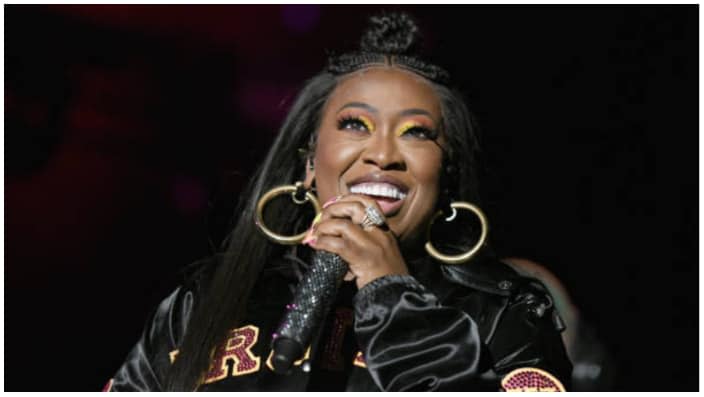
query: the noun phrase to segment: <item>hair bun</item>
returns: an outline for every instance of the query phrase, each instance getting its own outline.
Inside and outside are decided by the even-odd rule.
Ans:
[[[389,54],[405,54],[413,52],[418,46],[420,39],[419,28],[411,17],[405,13],[392,13],[369,17],[369,24],[360,41],[360,49],[365,52],[371,52]]]

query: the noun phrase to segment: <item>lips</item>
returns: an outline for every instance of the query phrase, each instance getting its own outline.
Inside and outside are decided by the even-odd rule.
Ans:
[[[397,179],[389,176],[376,174],[370,174],[354,180],[348,186],[350,192],[356,194],[362,194],[374,199],[379,205],[385,216],[392,216],[396,214],[403,204],[409,190],[407,186]]]

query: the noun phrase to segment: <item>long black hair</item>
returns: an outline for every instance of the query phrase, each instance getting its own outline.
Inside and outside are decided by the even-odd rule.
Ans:
[[[340,55],[331,55],[325,70],[308,80],[294,101],[268,154],[241,195],[236,211],[237,219],[231,232],[225,240],[200,293],[177,356],[167,375],[165,389],[176,391],[193,390],[208,367],[212,349],[223,341],[228,330],[244,321],[247,302],[253,287],[264,266],[283,255],[285,248],[270,242],[257,230],[253,220],[257,200],[269,189],[303,179],[305,172],[305,158],[300,157],[301,149],[313,149],[324,105],[337,84],[339,77],[363,68],[382,64],[409,70],[426,78],[433,84],[441,103],[443,129],[447,138],[444,151],[439,205],[446,208],[450,200],[465,200],[478,202],[475,160],[479,145],[471,116],[460,94],[449,87],[449,74],[441,68],[420,59],[416,52],[419,47],[419,30],[415,22],[406,14],[388,14],[370,18],[370,26],[362,36],[360,50]],[[275,230],[290,230],[301,223],[301,212],[290,212],[290,204],[285,206],[272,202],[267,208],[267,225]]]

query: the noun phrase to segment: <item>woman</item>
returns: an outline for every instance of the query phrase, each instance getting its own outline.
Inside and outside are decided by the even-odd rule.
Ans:
[[[186,283],[158,306],[142,337],[107,387],[112,390],[470,390],[563,389],[572,370],[560,338],[561,323],[545,290],[537,282],[519,276],[510,267],[495,260],[486,247],[468,263],[453,266],[434,259],[423,249],[429,227],[433,248],[454,255],[476,245],[478,233],[471,216],[454,216],[451,204],[455,200],[478,201],[473,163],[478,145],[468,111],[459,96],[448,87],[448,72],[415,56],[418,28],[406,14],[373,17],[357,52],[331,57],[325,70],[310,80],[296,99],[269,154],[251,182],[238,209],[241,214],[220,255],[197,265]],[[335,253],[348,264],[347,274],[331,310],[307,350],[286,376],[271,370],[271,343],[285,310],[315,251]],[[299,181],[324,207],[311,226],[312,215],[307,205],[295,206],[288,200],[270,200],[261,220],[268,230],[296,232],[308,230],[304,242],[291,249],[268,241],[255,227],[256,202],[271,188]],[[433,221],[439,209],[449,221]]]

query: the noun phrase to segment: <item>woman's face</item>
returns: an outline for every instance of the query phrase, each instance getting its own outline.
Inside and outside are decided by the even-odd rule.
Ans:
[[[376,67],[362,70],[343,78],[331,94],[323,110],[314,159],[314,171],[309,171],[308,179],[315,178],[319,200],[323,202],[338,195],[353,193],[368,195],[376,200],[387,217],[387,224],[402,243],[412,241],[422,235],[425,225],[434,211],[438,195],[442,153],[438,144],[442,145],[444,138],[440,130],[441,111],[439,99],[428,81],[412,73],[391,67]]]

